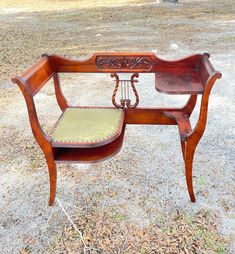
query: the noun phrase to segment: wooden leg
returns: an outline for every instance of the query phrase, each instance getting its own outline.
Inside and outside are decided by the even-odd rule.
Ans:
[[[47,159],[47,163],[49,172],[50,186],[50,193],[49,202],[49,206],[52,206],[54,203],[56,192],[56,186],[57,172],[56,165],[53,159]]]
[[[182,141],[181,139],[181,146],[183,158],[185,161],[185,141]]]
[[[193,189],[192,174],[193,160],[195,149],[195,147],[190,146],[190,145],[187,141],[186,145],[185,154],[185,171],[187,186],[189,194],[191,201],[192,202],[196,202],[194,193]]]

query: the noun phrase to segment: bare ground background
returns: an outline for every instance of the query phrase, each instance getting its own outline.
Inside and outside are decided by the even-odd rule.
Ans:
[[[158,4],[154,1],[104,1],[27,1],[1,0],[0,5],[0,133],[1,137],[0,166],[0,253],[83,253],[84,246],[79,235],[71,226],[58,204],[51,208],[47,206],[49,188],[47,168],[43,156],[34,140],[30,129],[24,100],[18,88],[9,81],[12,76],[22,71],[38,59],[43,52],[55,53],[76,58],[86,56],[95,51],[152,51],[162,58],[173,59],[196,53],[209,52],[214,66],[223,73],[223,78],[215,84],[210,98],[208,126],[195,154],[194,179],[197,201],[196,205],[189,202],[184,175],[177,128],[170,126],[128,126],[124,146],[120,153],[106,162],[89,165],[58,165],[58,198],[82,233],[85,243],[89,248],[85,253],[234,253],[235,210],[234,205],[234,169],[235,149],[234,116],[235,80],[234,76],[235,64],[234,58],[235,46],[235,8],[232,0],[216,1],[183,1],[179,4]],[[114,83],[108,75],[62,75],[63,90],[72,103],[79,105],[111,105],[111,96]],[[150,106],[181,105],[187,99],[183,96],[170,96],[156,93],[154,89],[154,78],[150,75],[141,75],[138,87],[142,104]],[[60,113],[55,101],[52,84],[48,84],[36,98],[38,111],[45,130],[49,132]],[[192,122],[197,123],[197,113],[192,116]]]

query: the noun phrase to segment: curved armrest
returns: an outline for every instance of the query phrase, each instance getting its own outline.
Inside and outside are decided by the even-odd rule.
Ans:
[[[46,83],[54,74],[52,67],[47,57],[43,57],[35,64],[27,70],[20,75],[12,78],[12,82],[18,85],[25,99],[28,111],[31,128],[35,138],[45,154],[47,149],[46,148],[50,143],[50,137],[46,135],[46,134],[42,129],[37,116],[37,113],[33,97]]]
[[[207,118],[208,109],[209,97],[211,90],[216,80],[221,78],[222,74],[214,69],[214,68],[209,60],[209,54],[205,53],[204,53],[203,57],[198,66],[198,70],[200,75],[200,77],[204,86],[204,91],[202,95],[200,112],[198,121],[195,127],[192,131],[187,134],[187,138],[191,138],[196,137],[196,139],[200,138],[202,136],[205,129]]]

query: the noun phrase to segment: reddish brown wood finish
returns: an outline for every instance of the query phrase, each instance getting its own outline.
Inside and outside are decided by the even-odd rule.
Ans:
[[[56,163],[69,162],[94,162],[103,160],[109,158],[118,152],[122,146],[126,124],[178,125],[181,143],[182,153],[185,163],[185,172],[188,190],[191,201],[195,202],[192,179],[192,168],[194,153],[197,146],[202,136],[206,126],[209,98],[210,92],[217,78],[221,78],[221,73],[216,72],[209,60],[209,53],[193,55],[176,61],[166,61],[157,57],[152,53],[108,53],[104,52],[95,54],[86,60],[82,61],[78,60],[73,60],[55,55],[43,55],[39,61],[20,75],[12,79],[13,83],[17,83],[23,94],[26,102],[31,126],[33,133],[45,156],[48,166],[50,182],[50,192],[49,205],[53,205],[56,191]],[[183,108],[140,108],[128,107],[128,103],[124,103],[125,116],[123,128],[120,135],[114,139],[108,144],[104,143],[97,147],[59,147],[53,143],[50,136],[46,135],[42,129],[38,120],[33,97],[46,83],[49,79],[53,77],[57,102],[63,112],[66,108],[71,107],[68,103],[63,94],[60,85],[59,74],[61,72],[114,73],[133,73],[137,77],[139,73],[156,73],[156,90],[160,92],[174,94],[190,94],[189,100]],[[199,118],[196,126],[192,128],[190,122],[190,116],[196,104],[198,94],[202,96]],[[112,99],[115,100],[115,94]]]
[[[166,71],[168,70],[177,71],[181,72],[182,70],[186,71],[195,69],[202,59],[203,55],[208,57],[208,53],[194,55],[175,61],[168,61],[158,58],[155,54],[151,53],[123,53],[103,52],[93,54],[89,59],[83,60],[79,60],[71,59],[63,57],[56,55],[51,55],[47,56],[54,67],[54,72],[74,72],[97,73],[151,73],[155,73],[162,70]],[[112,63],[118,58],[117,68],[114,68],[112,64],[109,68],[106,63],[101,69],[96,60],[99,57],[113,58]],[[134,64],[127,64],[127,60],[129,63],[133,59],[139,58],[139,61],[143,63],[145,59],[152,62],[151,63],[147,69],[145,64],[138,65]],[[120,56],[124,60],[122,61],[120,60]]]
[[[119,152],[122,146],[124,137],[125,129],[125,125],[119,137],[112,142],[107,144],[105,144],[102,146],[90,148],[55,148],[53,149],[54,153],[55,162],[60,163],[65,163],[69,162],[78,163],[93,163],[103,161],[110,158]]]
[[[120,80],[118,75],[117,73],[113,73],[112,72],[111,77],[115,77],[116,84],[114,90],[112,97],[112,102],[115,107],[120,108],[126,108],[124,107],[131,108],[136,108],[139,103],[139,96],[134,83],[136,83],[139,81],[136,79],[134,79],[139,77],[139,73],[135,73],[131,76],[130,80]],[[116,101],[116,96],[119,86],[121,90],[122,97],[119,104]],[[129,96],[130,90],[130,86],[135,96],[135,103],[131,104],[131,100]]]
[[[59,74],[58,73],[54,73],[53,77],[54,83],[55,92],[56,96],[57,102],[59,106],[62,111],[63,112],[64,112],[66,108],[70,107],[70,106],[65,98],[61,89],[59,77]]]
[[[155,86],[157,91],[168,94],[202,94],[204,90],[204,88],[197,70],[191,70],[183,72],[179,72],[178,70],[173,71],[169,70],[165,71],[160,71],[155,73],[156,84]]]

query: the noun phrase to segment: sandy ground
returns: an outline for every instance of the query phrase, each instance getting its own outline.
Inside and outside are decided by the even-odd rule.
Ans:
[[[89,165],[58,165],[58,197],[62,204],[77,223],[92,209],[97,220],[103,220],[106,227],[110,230],[111,221],[97,215],[102,211],[115,213],[117,223],[124,220],[126,224],[132,225],[146,233],[148,228],[158,220],[169,221],[178,213],[193,217],[205,210],[213,220],[213,227],[221,247],[210,246],[205,250],[200,250],[170,253],[235,253],[234,245],[235,217],[234,197],[235,121],[234,113],[235,83],[234,73],[235,65],[235,9],[231,1],[184,1],[180,4],[157,4],[153,1],[109,1],[90,1],[36,1],[2,1],[0,4],[0,132],[1,138],[0,163],[0,253],[79,253],[81,240],[77,238],[72,238],[78,245],[77,251],[67,247],[69,222],[57,204],[50,209],[47,205],[49,188],[47,168],[43,156],[34,140],[30,129],[24,100],[17,87],[10,82],[10,78],[34,62],[44,52],[61,54],[66,56],[79,57],[90,54],[95,51],[152,51],[162,58],[173,59],[196,53],[209,52],[214,66],[223,73],[223,78],[216,83],[211,95],[207,128],[195,154],[194,179],[197,201],[196,205],[189,202],[184,175],[177,128],[170,126],[127,126],[124,146],[121,152],[113,158],[105,162]],[[111,97],[114,83],[108,75],[92,75],[61,75],[64,93],[75,105],[111,105]],[[156,93],[154,89],[154,80],[152,75],[141,75],[138,86],[142,106],[157,106],[182,105],[186,100],[186,96],[170,96]],[[60,114],[50,82],[36,98],[38,113],[44,129],[49,132]],[[142,248],[133,251],[102,249],[99,253],[150,253]],[[199,111],[192,115],[192,122],[196,123]],[[168,253],[167,248],[155,253]],[[212,243],[216,244],[217,238],[214,237]],[[111,240],[110,246],[116,244]],[[115,238],[120,238],[117,232]]]

